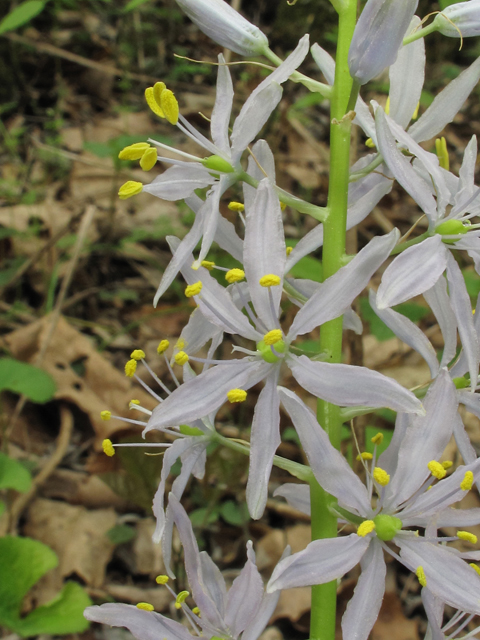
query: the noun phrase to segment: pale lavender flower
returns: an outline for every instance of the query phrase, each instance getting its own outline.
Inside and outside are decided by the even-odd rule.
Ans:
[[[236,295],[247,315],[240,310],[231,294],[202,268],[197,271],[185,267],[181,270],[189,286],[201,283],[201,290],[194,296],[200,312],[213,324],[228,333],[241,336],[256,343],[256,350],[234,348],[246,354],[245,358],[225,361],[207,361],[214,365],[194,379],[183,385],[155,409],[145,431],[181,424],[208,414],[224,403],[232,390],[247,390],[264,379],[266,384],[259,397],[252,424],[250,470],[247,488],[247,501],[252,518],[262,516],[267,497],[268,481],[275,451],[280,443],[278,381],[282,364],[286,364],[299,384],[313,395],[342,406],[363,404],[374,407],[387,406],[400,411],[423,412],[421,403],[414,395],[393,380],[366,368],[311,360],[304,355],[297,356],[289,347],[297,337],[344,313],[391,251],[399,236],[396,230],[386,236],[372,240],[352,261],[323,283],[298,312],[288,332],[284,334],[280,324],[280,303],[286,263],[286,253],[281,211],[277,196],[269,180],[265,178],[258,187],[255,199],[246,211],[246,223],[243,264],[248,288],[246,292],[240,288]],[[264,277],[271,281],[272,286],[262,286]],[[182,348],[188,353],[188,344]]]
[[[247,561],[244,567],[228,591],[222,574],[206,552],[200,552],[188,516],[176,497],[172,494],[169,500],[169,508],[177,528],[184,551],[185,567],[193,598],[201,613],[196,612],[187,605],[184,597],[177,597],[178,608],[182,610],[191,627],[191,632],[183,625],[160,614],[130,605],[118,604],[107,604],[86,608],[84,615],[89,620],[117,627],[126,627],[139,640],[153,640],[157,639],[178,640],[190,640],[201,637],[219,637],[225,640],[256,640],[266,626],[277,604],[279,593],[265,594],[263,582],[255,562],[255,555],[251,542],[247,542]],[[170,564],[170,548],[167,543],[164,549],[166,566]],[[167,587],[174,596],[175,594],[167,583]]]
[[[350,46],[348,58],[350,73],[357,82],[362,85],[378,75],[395,61],[403,39],[418,5],[418,0],[375,0],[368,0],[357,23]]]
[[[248,56],[262,54],[268,47],[268,39],[262,31],[244,18],[228,4],[222,0],[176,0],[183,12],[211,39],[221,45],[241,55]]]
[[[279,395],[296,428],[315,477],[323,488],[338,500],[338,513],[342,519],[360,522],[357,533],[338,538],[317,540],[309,544],[305,550],[281,561],[274,570],[267,589],[272,592],[279,589],[320,584],[339,578],[360,562],[363,570],[342,621],[343,636],[350,639],[366,640],[377,617],[384,594],[386,568],[383,556],[385,550],[418,575],[421,583],[444,602],[464,611],[480,614],[480,581],[475,570],[466,564],[456,551],[437,543],[458,538],[439,538],[426,529],[434,517],[437,526],[466,526],[480,522],[480,510],[455,510],[449,506],[462,499],[480,473],[480,461],[457,469],[451,476],[433,485],[435,479],[445,476],[445,469],[438,461],[450,439],[457,408],[454,385],[444,370],[438,376],[425,398],[426,415],[414,417],[403,414],[399,415],[391,444],[367,472],[367,487],[363,484],[340,453],[332,446],[326,433],[319,428],[315,415],[297,396],[287,389],[279,388]],[[426,528],[425,537],[404,529],[411,526]],[[375,506],[370,503],[374,488],[380,497]],[[399,547],[399,554],[389,546],[388,541]]]
[[[471,0],[449,5],[436,16],[433,22],[433,26],[443,35],[450,37],[470,37],[480,35],[480,0]]]

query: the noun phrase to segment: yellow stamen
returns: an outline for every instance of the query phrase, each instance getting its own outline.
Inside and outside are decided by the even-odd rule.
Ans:
[[[186,287],[185,292],[185,296],[188,298],[192,297],[199,294],[202,289],[203,286],[201,281],[199,281],[195,283]]]
[[[136,399],[132,399],[129,403],[129,407],[130,409],[135,408],[137,408],[139,404],[140,406],[140,401]]]
[[[427,586],[427,582],[424,570],[422,566],[420,566],[416,569],[415,573],[419,582],[422,587],[426,587]]]
[[[293,247],[286,247],[286,255],[289,256],[293,250]]]
[[[143,171],[150,171],[155,165],[157,161],[157,151],[155,148],[147,149],[140,160],[140,165]]]
[[[243,212],[245,209],[245,205],[242,203],[233,201],[228,204],[228,209],[235,212]]]
[[[174,357],[175,362],[179,365],[183,366],[185,364],[189,361],[189,356],[183,351],[179,351]]]
[[[369,138],[365,141],[365,145],[369,148],[376,148],[376,146],[372,139],[373,138]]]
[[[137,361],[133,359],[130,359],[125,365],[125,375],[128,377],[133,377],[136,371],[137,365]]]
[[[444,461],[441,463],[445,470],[446,470],[450,469],[453,465],[453,462],[451,461]]]
[[[139,602],[141,603],[137,603],[136,607],[139,609],[147,611],[154,611],[154,607],[152,604],[143,602]]]
[[[157,82],[153,87],[153,96],[158,105],[162,104],[161,103],[161,96],[162,92],[166,89],[166,86],[164,82]]]
[[[444,136],[440,138],[435,140],[435,147],[436,153],[438,157],[440,166],[444,169],[449,170],[449,158],[446,140]]]
[[[201,262],[201,266],[209,271],[210,271],[215,267],[215,263],[211,261],[204,260]]]
[[[120,199],[127,199],[141,192],[143,188],[143,184],[140,182],[132,181],[128,181],[122,185],[119,190],[118,193]]]
[[[245,277],[245,272],[242,270],[238,268],[234,268],[226,272],[225,278],[229,284],[242,281]]]
[[[263,339],[266,345],[273,345],[283,339],[283,335],[281,330],[277,329],[269,331],[267,334],[265,334]]]
[[[186,598],[190,595],[188,591],[182,591],[176,596],[175,607],[176,609],[180,609],[182,604],[185,602]]]
[[[375,529],[375,524],[373,520],[365,520],[365,521],[361,523],[357,530],[357,535],[361,537],[364,537],[370,533]]]
[[[260,278],[259,283],[262,287],[266,287],[277,286],[281,284],[281,279],[278,275],[272,274],[267,274]]]
[[[111,412],[107,410],[105,410],[100,412],[101,419],[104,421],[107,421],[111,419]]]
[[[145,97],[147,104],[152,111],[156,115],[162,118],[165,118],[165,114],[162,108],[155,98],[154,87],[148,87],[145,91]]]
[[[110,439],[104,439],[102,445],[103,451],[107,456],[111,457],[115,455],[115,451],[112,443]]]
[[[169,577],[166,575],[160,575],[155,578],[157,584],[164,585],[169,581]]]
[[[389,115],[390,111],[390,96],[388,96],[386,102],[384,111],[386,115]]]
[[[144,351],[140,349],[136,349],[130,354],[130,358],[131,358],[138,361],[143,359],[146,357]]]
[[[356,460],[360,461],[361,460],[371,460],[373,459],[373,455],[371,453],[367,452],[363,452],[358,455],[357,454]]]
[[[434,477],[440,480],[445,477],[446,473],[446,471],[442,464],[434,460],[432,460],[427,465],[429,470]]]
[[[160,98],[160,106],[168,122],[173,125],[177,124],[179,115],[179,108],[177,100],[171,90],[166,89],[162,91]]]
[[[379,467],[375,467],[373,473],[373,477],[375,481],[383,487],[388,485],[390,480],[390,476],[386,471]]]
[[[471,489],[473,485],[474,480],[474,476],[472,471],[468,471],[466,472],[465,473],[464,478],[460,485],[460,488],[465,491],[467,491]]]
[[[170,344],[168,340],[162,340],[157,347],[157,352],[158,354],[162,354],[168,349],[169,345]]]
[[[472,568],[480,575],[480,568],[474,563],[469,563]]]
[[[375,445],[379,445],[383,442],[384,436],[384,434],[380,432],[371,438],[371,442]]]
[[[150,144],[145,142],[139,142],[126,147],[119,153],[118,158],[122,160],[139,160],[150,147]]]
[[[232,403],[237,403],[245,401],[247,396],[247,392],[241,389],[230,389],[232,390],[228,391],[227,396],[228,400]]]
[[[198,616],[200,616],[200,611],[199,607],[195,607],[192,609],[192,613],[193,613]]]
[[[419,111],[420,107],[420,101],[419,101],[412,115],[412,119],[415,120],[418,118]]]
[[[461,539],[462,540],[467,541],[473,544],[476,544],[478,539],[477,540],[477,536],[469,532],[465,531],[457,531],[457,537]]]
[[[287,204],[283,202],[280,202],[280,205],[281,211],[285,211],[285,210],[287,206]]]

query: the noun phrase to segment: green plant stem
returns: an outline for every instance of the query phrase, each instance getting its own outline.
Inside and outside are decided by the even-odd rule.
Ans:
[[[419,29],[409,36],[403,39],[403,45],[404,46],[414,41],[424,37],[436,31],[437,31],[437,24],[436,26],[433,21],[432,23],[423,29]]]
[[[349,170],[352,114],[347,112],[353,83],[348,68],[348,52],[356,22],[357,0],[345,0],[339,14],[339,23],[335,79],[331,104],[330,146],[331,152],[328,203],[329,214],[324,224],[323,269],[323,278],[328,278],[340,269],[345,252],[346,220],[348,200]],[[312,604],[310,634],[310,640],[335,640],[336,606],[336,580],[322,585],[312,586]],[[328,508],[334,499],[325,493],[316,481],[311,481],[312,532],[312,540],[337,537],[337,519]],[[342,358],[342,331],[343,319],[340,317],[322,325],[320,335],[320,350],[328,354],[330,363],[340,363]],[[341,427],[340,408],[327,402],[318,400],[317,415],[320,425],[324,428],[334,446],[340,449]]]

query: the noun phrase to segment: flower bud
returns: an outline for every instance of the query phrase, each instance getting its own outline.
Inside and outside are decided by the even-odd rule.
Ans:
[[[477,0],[471,0],[467,2],[462,2],[448,6],[440,13],[436,17],[433,24],[440,33],[449,37],[468,37],[480,35],[480,2]]]
[[[261,54],[268,45],[268,40],[263,32],[244,18],[228,4],[222,0],[177,0],[178,5],[184,12],[206,35],[219,44],[241,55],[247,56]]]
[[[368,0],[356,26],[349,51],[348,62],[351,76],[361,85],[365,84],[395,62],[397,54],[418,4],[418,0]]]

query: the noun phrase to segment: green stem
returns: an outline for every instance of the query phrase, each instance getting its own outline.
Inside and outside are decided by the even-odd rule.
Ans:
[[[434,21],[431,24],[424,28],[418,30],[403,40],[403,46],[411,43],[436,31],[437,31],[437,26]]]
[[[348,69],[348,53],[356,22],[357,0],[345,0],[339,14],[339,23],[335,79],[331,104],[330,148],[331,152],[328,203],[328,216],[324,223],[323,268],[324,280],[340,270],[345,252],[346,221],[348,197],[351,130],[351,114],[347,115],[353,82]],[[325,584],[312,587],[312,604],[310,634],[310,640],[335,640],[336,606],[336,580]],[[323,491],[315,480],[311,484],[312,528],[312,540],[337,537],[337,518],[328,508],[334,499]],[[320,350],[328,354],[330,363],[340,363],[342,358],[342,328],[343,320],[341,316],[322,325],[320,335]],[[340,449],[341,429],[340,407],[319,399],[317,413],[319,422],[328,434],[332,443],[336,448]]]

